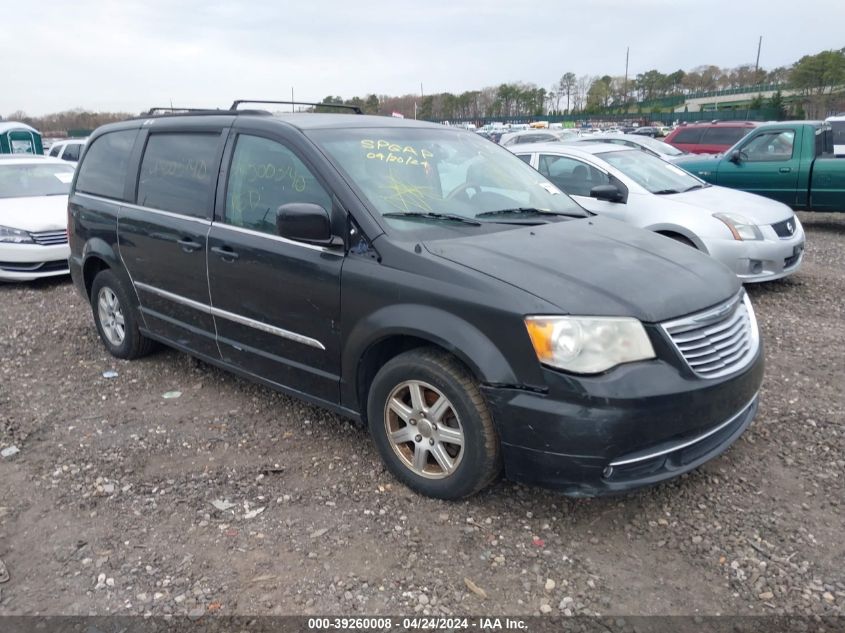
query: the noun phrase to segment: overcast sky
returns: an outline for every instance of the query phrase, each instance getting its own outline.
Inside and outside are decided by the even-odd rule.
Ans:
[[[761,66],[767,69],[792,63],[803,55],[845,46],[845,0],[808,0],[790,4],[766,0],[636,0],[481,1],[435,0],[416,1],[319,0],[228,2],[209,0],[0,0],[4,36],[0,40],[0,115],[22,110],[33,116],[78,107],[91,110],[136,112],[154,105],[226,106],[235,98],[289,99],[293,86],[297,100],[319,100],[328,95],[400,94],[449,91],[456,92],[514,81],[528,81],[548,88],[567,70],[579,75],[624,74],[625,46],[631,46],[629,77],[653,68],[666,72],[708,64],[731,67],[755,61],[758,36],[763,35]]]

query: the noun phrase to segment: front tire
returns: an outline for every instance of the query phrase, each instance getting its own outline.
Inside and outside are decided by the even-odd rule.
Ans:
[[[131,360],[149,354],[154,343],[140,333],[138,313],[125,286],[111,270],[102,270],[95,278],[92,285],[90,299],[94,320],[100,337],[110,354],[118,358]]]
[[[437,498],[451,500],[472,495],[487,486],[501,471],[501,462],[499,442],[490,413],[476,381],[463,364],[453,357],[439,350],[425,348],[404,353],[387,362],[374,378],[369,393],[367,410],[370,430],[382,458],[393,475],[418,493]]]

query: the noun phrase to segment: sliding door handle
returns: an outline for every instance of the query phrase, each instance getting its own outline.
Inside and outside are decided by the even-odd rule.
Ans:
[[[202,244],[193,240],[189,238],[184,238],[177,240],[177,244],[179,244],[183,251],[190,253],[191,252],[198,250],[202,248]]]
[[[209,249],[213,252],[221,257],[225,261],[232,261],[236,260],[239,256],[237,252],[227,246],[220,247],[216,246]]]

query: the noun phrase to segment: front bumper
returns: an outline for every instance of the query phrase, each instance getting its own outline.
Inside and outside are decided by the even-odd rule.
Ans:
[[[770,226],[760,227],[764,240],[743,241],[729,240],[715,240],[706,244],[710,255],[733,270],[741,281],[748,283],[769,281],[785,277],[797,271],[800,267],[804,257],[805,235],[799,223],[794,235],[785,239],[779,238]]]
[[[61,244],[46,246],[35,244],[0,244],[0,281],[30,281],[40,278],[69,274],[67,259],[70,253],[68,244]]]
[[[660,360],[623,365],[601,376],[576,377],[544,369],[549,389],[547,394],[487,385],[484,391],[500,436],[506,476],[514,481],[558,489],[571,496],[594,496],[621,492],[661,482],[692,470],[726,450],[747,428],[757,411],[757,396],[762,380],[764,364],[762,346],[753,361],[738,373],[721,379],[696,378],[688,369]]]

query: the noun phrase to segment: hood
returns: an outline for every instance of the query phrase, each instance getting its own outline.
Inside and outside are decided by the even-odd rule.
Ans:
[[[607,218],[594,217],[489,234],[428,242],[425,246],[430,253],[480,272],[522,289],[558,307],[563,314],[635,317],[645,322],[659,322],[701,310],[726,300],[738,292],[741,283],[728,268],[694,249],[653,233]]]
[[[49,196],[6,198],[0,198],[0,225],[35,232],[65,229],[67,225],[67,217],[68,195],[55,195]]]
[[[672,162],[676,165],[697,176],[705,180],[712,179],[715,175],[722,157],[720,154],[689,154],[676,157]]]
[[[732,212],[741,214],[757,225],[770,225],[791,218],[794,214],[791,208],[780,202],[762,196],[720,186],[712,186],[683,193],[660,196],[668,202],[679,203],[699,208],[705,213]]]

